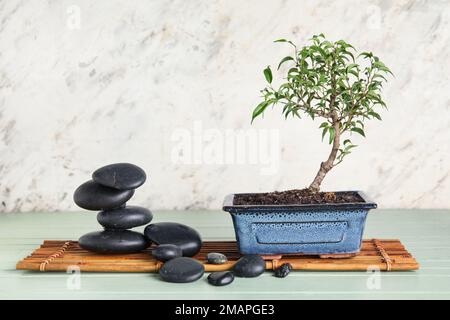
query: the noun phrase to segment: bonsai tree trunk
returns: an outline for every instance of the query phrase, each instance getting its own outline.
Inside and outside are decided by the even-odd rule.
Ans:
[[[335,136],[334,136],[332,148],[328,158],[326,161],[321,163],[319,170],[316,175],[313,181],[309,187],[310,190],[314,192],[319,192],[321,184],[327,173],[334,167],[334,163],[339,149],[340,143],[340,123],[337,119],[337,116],[333,115],[333,127],[335,131]]]

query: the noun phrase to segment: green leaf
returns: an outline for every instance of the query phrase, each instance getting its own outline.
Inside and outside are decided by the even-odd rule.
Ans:
[[[333,45],[330,41],[326,40],[322,42],[321,45],[323,48],[328,49],[332,48],[333,46]]]
[[[269,84],[272,83],[272,72],[270,68],[270,66],[269,66],[265,69],[264,70],[264,75],[266,80]]]
[[[288,43],[294,47],[296,50],[296,46],[293,42],[283,38],[282,39],[278,39],[273,42],[278,43]]]
[[[332,144],[333,141],[335,136],[335,129],[336,128],[332,127],[327,128],[329,129],[329,144]]]
[[[377,113],[373,111],[369,111],[368,114],[375,118],[379,119],[377,120],[382,120],[381,116]]]
[[[263,101],[255,108],[253,112],[252,117],[251,123],[253,123],[254,119],[257,117],[262,114],[269,104],[269,102],[267,101]]]
[[[375,74],[373,77],[373,79],[380,78],[384,79],[386,82],[387,80],[383,75],[379,74]]]
[[[372,58],[373,56],[374,55],[370,52],[362,52],[362,53],[358,55],[358,57],[363,56],[361,57],[368,58]]]
[[[324,137],[328,131],[328,127],[324,127],[326,128],[323,128],[322,133],[322,140],[323,142]]]
[[[279,70],[281,66],[284,62],[294,60],[294,58],[290,56],[287,56],[281,60],[277,68],[277,70]]]
[[[346,50],[342,52],[342,56],[344,57],[346,56],[350,56],[354,62],[355,60],[355,59],[354,55],[350,52]]]
[[[389,68],[385,67],[380,67],[379,70],[380,70],[387,73],[391,74],[393,77],[394,75]]]
[[[359,78],[359,74],[355,71],[353,70],[351,70],[347,72],[353,75],[357,78]]]
[[[298,112],[297,108],[293,108],[293,112],[292,110],[294,116],[297,116],[300,120],[301,118],[301,117],[299,113]]]
[[[324,128],[329,126],[328,122],[324,122],[318,127],[320,128]]]
[[[320,55],[325,58],[326,56],[327,58],[327,54],[324,49],[316,45],[314,45],[310,47],[313,51],[315,51],[319,52]]]
[[[364,131],[360,128],[355,127],[351,129],[351,131],[356,132],[365,137],[365,135]]]
[[[358,146],[356,145],[351,144],[351,145],[346,146],[344,151],[350,153],[350,151],[349,150]]]
[[[374,67],[379,68],[381,67],[385,67],[384,63],[382,61],[378,61],[380,60],[376,57],[374,57],[375,61],[373,64]]]

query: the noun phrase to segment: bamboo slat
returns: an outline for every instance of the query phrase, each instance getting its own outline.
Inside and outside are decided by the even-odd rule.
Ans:
[[[79,247],[76,241],[45,240],[43,244],[30,255],[17,263],[16,269],[21,270],[48,271],[59,271],[66,272],[69,268],[78,267],[81,272],[157,272],[162,264],[151,256],[151,247],[143,252],[131,254],[100,254],[87,251]],[[325,259],[317,256],[297,255],[284,255],[280,258],[266,259],[266,269],[274,269],[284,263],[290,263],[294,270],[329,271],[366,271],[370,269],[378,269],[382,271],[396,271],[417,270],[419,265],[413,256],[408,252],[400,241],[395,239],[371,239],[364,240],[359,254],[353,257],[336,259]],[[239,252],[235,241],[206,241],[198,255],[194,257],[203,263],[207,272],[229,270],[241,256]],[[230,262],[220,265],[214,265],[206,263],[206,256],[208,252],[220,252],[226,255]]]

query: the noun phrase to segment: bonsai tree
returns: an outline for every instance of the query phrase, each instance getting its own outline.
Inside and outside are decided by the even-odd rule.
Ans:
[[[277,69],[286,63],[291,64],[284,82],[277,89],[272,85],[273,75],[269,65],[263,72],[268,85],[262,92],[263,101],[257,105],[252,114],[252,121],[263,113],[270,106],[275,107],[279,106],[286,119],[290,116],[299,118],[303,115],[310,116],[314,121],[317,117],[322,121],[319,127],[322,131],[322,141],[327,135],[331,150],[327,159],[322,162],[316,175],[308,189],[313,192],[319,192],[322,181],[329,171],[336,166],[356,147],[351,140],[351,134],[355,133],[365,137],[364,124],[367,119],[381,119],[378,109],[387,107],[381,96],[382,85],[386,81],[386,74],[393,74],[378,57],[369,52],[362,52],[358,55],[353,46],[342,40],[331,42],[326,39],[324,34],[312,36],[311,44],[300,49],[292,42],[285,39],[279,39],[274,42],[287,43],[293,47],[294,55],[284,57],[279,63]]]

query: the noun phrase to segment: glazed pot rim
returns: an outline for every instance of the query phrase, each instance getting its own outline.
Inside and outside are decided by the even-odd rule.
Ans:
[[[235,209],[250,209],[254,208],[263,209],[274,209],[293,210],[291,211],[308,209],[317,210],[337,210],[360,209],[373,209],[377,208],[377,204],[370,199],[364,192],[355,190],[348,191],[335,191],[338,192],[353,192],[359,195],[365,202],[332,203],[310,204],[293,204],[271,205],[234,205],[234,197],[237,195],[245,195],[258,194],[256,193],[246,193],[230,194],[225,197],[223,204],[223,210],[227,211]]]

